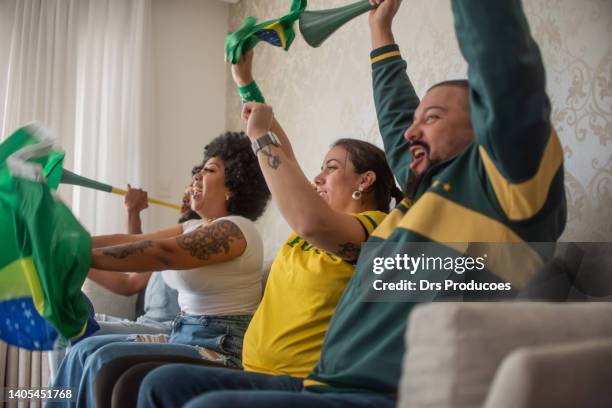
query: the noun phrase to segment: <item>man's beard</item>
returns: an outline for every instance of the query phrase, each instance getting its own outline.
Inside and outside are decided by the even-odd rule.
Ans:
[[[428,166],[424,169],[422,173],[417,175],[412,169],[408,168],[408,176],[405,184],[403,190],[407,198],[413,201],[416,195],[419,186],[423,178],[430,168],[434,166],[437,162],[432,161],[428,161]]]

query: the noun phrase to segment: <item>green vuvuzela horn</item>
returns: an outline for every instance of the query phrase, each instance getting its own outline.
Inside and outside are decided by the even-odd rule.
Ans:
[[[122,195],[126,195],[127,191],[122,189],[81,176],[66,169],[63,169],[61,181],[62,184],[67,184],[79,186],[112,193]],[[149,203],[155,204],[175,209],[180,210],[181,206],[157,199],[149,197],[148,200]]]
[[[318,47],[332,34],[343,25],[349,21],[371,10],[373,7],[368,0],[361,0],[354,3],[341,7],[325,10],[309,11],[307,10],[302,12],[299,19],[299,27],[303,38],[311,47]]]

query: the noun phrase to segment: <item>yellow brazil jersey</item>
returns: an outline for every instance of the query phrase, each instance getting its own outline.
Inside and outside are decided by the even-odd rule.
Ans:
[[[293,233],[286,242],[273,262],[262,300],[249,326],[244,338],[243,353],[243,365],[245,370],[275,375],[285,374],[297,377],[305,377],[318,361],[325,334],[337,303],[354,271],[353,265],[328,252],[318,249]],[[358,214],[352,214],[362,225],[368,236],[386,216],[385,212],[369,211]]]

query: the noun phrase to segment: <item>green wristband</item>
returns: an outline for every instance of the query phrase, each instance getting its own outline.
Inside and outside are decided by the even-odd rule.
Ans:
[[[249,102],[257,102],[264,103],[265,100],[255,81],[253,81],[247,85],[243,87],[238,87],[238,91],[242,102],[244,103]]]

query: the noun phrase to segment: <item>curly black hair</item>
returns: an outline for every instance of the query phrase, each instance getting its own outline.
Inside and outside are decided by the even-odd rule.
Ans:
[[[232,194],[227,204],[227,209],[230,214],[243,216],[254,221],[262,215],[270,198],[270,193],[260,168],[258,161],[251,148],[251,143],[244,132],[227,132],[212,140],[204,149],[204,163],[214,156],[224,161],[225,171],[225,184]]]

